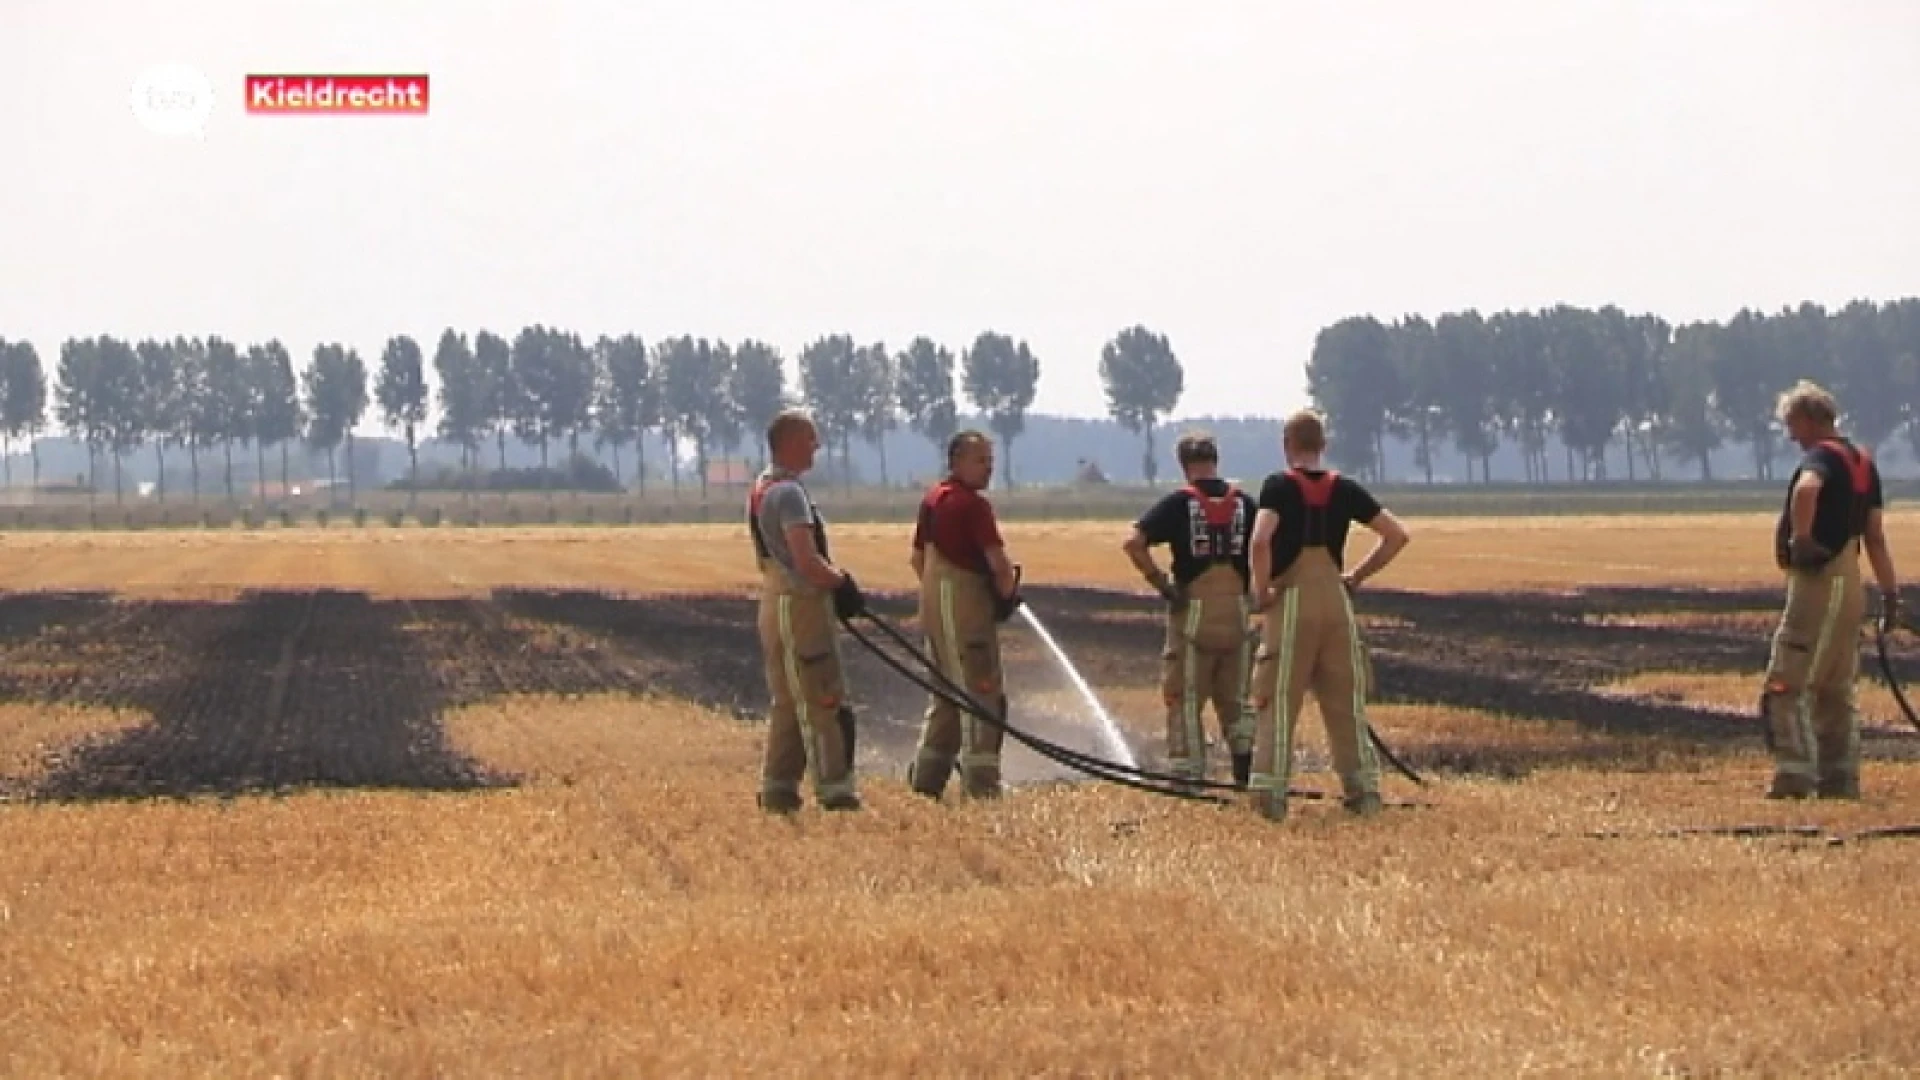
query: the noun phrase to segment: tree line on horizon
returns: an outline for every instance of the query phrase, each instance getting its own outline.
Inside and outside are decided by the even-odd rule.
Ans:
[[[346,444],[350,498],[355,484],[353,434],[371,408],[383,428],[402,437],[410,458],[408,487],[418,490],[420,440],[431,434],[461,450],[461,474],[471,483],[490,450],[505,473],[509,436],[538,448],[542,476],[550,476],[549,449],[559,443],[577,463],[582,438],[612,452],[615,483],[621,483],[623,448],[634,447],[640,489],[645,486],[644,434],[691,443],[703,491],[712,452],[735,453],[745,444],[762,460],[760,431],[783,408],[805,404],[815,418],[829,456],[837,450],[843,476],[849,476],[851,448],[856,439],[881,450],[881,482],[886,484],[885,435],[905,427],[928,439],[938,454],[958,427],[962,392],[998,438],[1009,484],[1017,442],[1037,390],[1041,362],[1025,342],[999,331],[982,331],[960,354],[922,335],[898,351],[839,332],[814,339],[799,351],[793,386],[781,351],[766,343],[680,335],[648,344],[632,333],[586,341],[580,334],[535,323],[512,335],[444,329],[429,360],[419,342],[404,333],[388,338],[373,368],[352,345],[321,343],[301,371],[278,339],[246,346],[219,336],[129,340],[105,335],[62,342],[52,379],[32,342],[0,340],[0,432],[9,487],[13,440],[29,439],[35,487],[39,482],[38,436],[54,425],[88,448],[90,490],[97,457],[111,459],[117,499],[126,455],[151,448],[164,501],[167,453],[185,452],[194,496],[202,491],[201,456],[219,450],[227,498],[235,499],[234,454],[251,449],[263,482],[269,453],[277,454],[284,489],[290,447],[298,443],[327,456],[329,484],[336,482],[335,451]],[[1119,333],[1102,349],[1102,371],[1112,416],[1147,440],[1146,464],[1153,469],[1153,423],[1175,408],[1183,375],[1166,336],[1135,326]],[[680,457],[669,455],[673,486],[680,487]],[[437,427],[428,432],[429,403],[437,404]]]
[[[430,357],[405,333],[389,338],[372,366],[350,345],[323,342],[300,370],[278,339],[245,346],[219,336],[130,341],[105,335],[62,342],[51,381],[32,342],[0,340],[0,443],[28,437],[38,486],[38,435],[55,425],[113,467],[117,498],[124,458],[146,447],[153,452],[164,500],[167,454],[184,452],[194,495],[202,491],[202,456],[219,451],[228,499],[235,498],[234,454],[251,450],[262,480],[272,452],[286,485],[293,445],[326,455],[329,482],[337,481],[335,452],[345,444],[349,497],[355,487],[354,431],[369,414],[403,440],[409,455],[408,487],[418,491],[420,442],[432,436],[460,450],[459,483],[474,486],[489,456],[505,474],[509,438],[538,449],[543,484],[552,480],[548,451],[558,443],[576,463],[583,439],[612,454],[616,486],[624,486],[622,452],[631,446],[640,489],[646,488],[645,435],[691,444],[703,492],[711,454],[761,453],[760,430],[779,409],[804,404],[818,421],[827,457],[849,483],[855,444],[878,451],[881,484],[888,483],[887,436],[904,428],[928,440],[933,461],[959,425],[962,396],[998,438],[1007,484],[1039,380],[1040,361],[1024,341],[984,330],[959,353],[922,335],[897,351],[839,332],[814,339],[798,352],[794,380],[779,349],[762,341],[673,336],[649,344],[633,333],[587,341],[578,334],[535,323],[512,335],[443,329]],[[1537,311],[1346,318],[1318,332],[1307,368],[1308,394],[1329,419],[1337,463],[1381,482],[1388,438],[1411,445],[1416,469],[1432,484],[1437,457],[1450,446],[1487,483],[1502,439],[1520,448],[1527,483],[1553,482],[1549,440],[1564,446],[1566,480],[1606,481],[1608,447],[1622,448],[1629,479],[1662,479],[1666,460],[1694,463],[1702,480],[1713,480],[1712,454],[1728,442],[1751,449],[1755,478],[1770,479],[1782,441],[1773,416],[1775,395],[1800,378],[1814,378],[1839,394],[1848,433],[1873,450],[1902,430],[1920,459],[1920,298],[1877,304],[1859,300],[1833,312],[1809,302],[1771,314],[1745,308],[1729,320],[1673,326],[1659,316],[1561,305]],[[1142,441],[1141,475],[1157,484],[1156,430],[1184,393],[1184,369],[1167,336],[1136,324],[1103,345],[1099,369],[1110,418]],[[681,457],[668,454],[673,487],[681,485]]]
[[[1654,314],[1630,314],[1612,305],[1593,310],[1564,304],[1536,311],[1449,312],[1432,319],[1410,314],[1386,323],[1371,315],[1348,317],[1318,332],[1308,367],[1308,394],[1327,418],[1336,458],[1358,474],[1380,482],[1388,437],[1410,442],[1415,466],[1431,484],[1437,455],[1449,447],[1467,461],[1467,479],[1492,483],[1490,459],[1504,438],[1520,448],[1527,483],[1552,483],[1549,437],[1564,447],[1566,481],[1606,481],[1609,446],[1622,446],[1629,479],[1663,480],[1663,460],[1691,463],[1702,481],[1713,481],[1711,455],[1724,445],[1744,445],[1751,451],[1755,479],[1770,480],[1785,440],[1774,415],[1779,393],[1808,378],[1834,392],[1842,409],[1843,433],[1874,452],[1901,432],[1920,458],[1920,297],[1877,303],[1859,299],[1834,311],[1809,301],[1771,314],[1745,307],[1725,322],[1698,321],[1676,326]]]

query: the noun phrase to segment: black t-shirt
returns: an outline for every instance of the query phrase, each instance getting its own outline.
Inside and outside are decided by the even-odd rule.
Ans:
[[[1326,547],[1337,566],[1344,567],[1344,551],[1350,523],[1370,524],[1382,509],[1377,499],[1358,482],[1336,473],[1324,508],[1310,511],[1303,490],[1286,471],[1267,476],[1258,501],[1258,510],[1273,510],[1280,518],[1272,539],[1272,572],[1276,577],[1290,567],[1305,546]],[[1329,475],[1326,469],[1298,470],[1310,483],[1319,482]]]
[[[1863,461],[1868,476],[1864,505],[1855,506],[1854,479],[1847,455],[1830,445],[1820,444],[1808,450],[1789,481],[1787,498],[1776,527],[1776,556],[1783,565],[1791,533],[1791,490],[1803,472],[1811,472],[1821,476],[1822,483],[1817,496],[1812,536],[1827,551],[1838,552],[1847,542],[1860,534],[1868,510],[1885,508],[1878,465],[1868,457]],[[1836,440],[1858,453],[1850,440]]]
[[[1208,499],[1197,499],[1185,488],[1171,492],[1152,505],[1135,523],[1150,545],[1167,545],[1172,551],[1172,576],[1180,584],[1190,583],[1210,567],[1224,562],[1231,565],[1245,583],[1250,577],[1248,549],[1257,508],[1252,497],[1219,477],[1206,477],[1193,484]]]

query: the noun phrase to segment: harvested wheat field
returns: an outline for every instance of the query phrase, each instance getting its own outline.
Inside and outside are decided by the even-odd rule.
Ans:
[[[1768,771],[1752,708],[1779,594],[1764,515],[1422,523],[1404,560],[1359,598],[1378,684],[1377,729],[1428,786],[1388,774],[1389,812],[1357,821],[1315,795],[1331,784],[1315,717],[1304,728],[1294,817],[1274,826],[1247,812],[1078,781],[1024,749],[1009,750],[1010,797],[996,804],[926,804],[901,783],[925,696],[848,641],[845,654],[860,703],[864,814],[768,818],[754,810],[764,692],[752,626],[750,554],[739,527],[44,534],[0,538],[0,930],[2,1064],[13,1075],[1461,1075],[1900,1074],[1920,1066],[1910,927],[1920,920],[1920,844],[1895,828],[1920,821],[1920,740],[1873,679],[1871,639],[1863,639],[1864,801],[1779,805],[1757,798]],[[1157,611],[1118,551],[1123,524],[1010,526],[1032,607],[1080,664],[1143,764],[1160,764]],[[1100,744],[1069,686],[1017,620],[1006,631],[1015,722],[1086,751]],[[835,551],[875,594],[875,608],[912,631],[904,530],[880,525],[836,529]],[[1902,568],[1920,569],[1919,519],[1894,517]],[[1920,676],[1920,643],[1901,635],[1890,652],[1901,678]]]

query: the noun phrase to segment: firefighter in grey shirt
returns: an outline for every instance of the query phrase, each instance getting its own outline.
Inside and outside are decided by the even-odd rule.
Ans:
[[[826,810],[854,810],[862,807],[853,778],[855,716],[849,704],[834,620],[859,615],[866,603],[852,576],[830,562],[824,522],[799,478],[812,467],[819,444],[817,429],[807,414],[791,409],[776,416],[767,429],[770,465],[757,479],[749,495],[748,522],[762,576],[758,626],[772,704],[759,801],[764,810],[785,813],[801,808],[799,787],[805,773],[812,772],[816,800]]]

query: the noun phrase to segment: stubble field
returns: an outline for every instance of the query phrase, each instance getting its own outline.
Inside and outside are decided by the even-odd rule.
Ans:
[[[1888,828],[1920,821],[1920,742],[1874,677],[1870,637],[1862,640],[1867,797],[1859,804],[1769,804],[1754,702],[1780,595],[1764,516],[1414,520],[1415,544],[1359,601],[1378,684],[1375,727],[1430,786],[1388,776],[1389,813],[1363,822],[1306,797],[1286,823],[1069,779],[1022,749],[1009,751],[1014,794],[999,803],[931,805],[901,782],[924,696],[847,641],[844,648],[860,707],[864,814],[765,818],[755,810],[764,690],[752,628],[751,553],[739,526],[5,535],[0,541],[0,1063],[13,1075],[1064,1075],[1905,1073],[1920,1065],[1910,928],[1920,916],[1914,845]],[[1158,613],[1119,552],[1123,525],[1010,525],[1032,605],[1086,672],[1143,762],[1159,762]],[[1017,622],[1006,631],[1015,722],[1087,750],[1098,746],[1066,683]],[[905,530],[878,524],[835,529],[835,553],[910,631]],[[1329,789],[1317,714],[1303,727],[1299,788]],[[1920,567],[1920,516],[1890,521],[1902,569]],[[1920,642],[1893,647],[1900,676],[1920,675]],[[1757,825],[1799,827],[1746,837],[1686,830]]]

